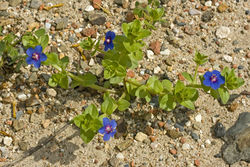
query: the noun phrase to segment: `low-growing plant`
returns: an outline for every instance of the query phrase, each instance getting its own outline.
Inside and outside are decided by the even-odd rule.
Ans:
[[[199,96],[198,88],[226,104],[230,97],[229,90],[233,90],[238,88],[244,84],[243,79],[236,76],[234,71],[226,67],[220,72],[216,70],[211,72],[207,71],[204,75],[198,76],[197,72],[199,67],[207,62],[207,57],[197,51],[193,59],[196,64],[195,72],[192,74],[185,72],[182,73],[187,82],[187,84],[179,80],[175,83],[167,79],[161,80],[156,76],[152,76],[144,83],[132,78],[127,75],[128,70],[132,70],[138,67],[138,63],[142,60],[144,54],[142,49],[145,45],[143,39],[150,36],[155,23],[160,20],[164,13],[162,8],[158,8],[160,4],[154,1],[144,9],[140,8],[135,8],[135,14],[140,17],[131,22],[122,24],[122,34],[118,35],[111,31],[106,32],[104,44],[104,49],[101,49],[101,40],[95,40],[88,38],[82,41],[79,45],[85,50],[89,51],[93,57],[98,52],[104,55],[102,62],[104,69],[103,76],[106,82],[102,85],[99,84],[96,76],[91,73],[87,72],[83,74],[73,73],[67,70],[70,59],[66,56],[60,59],[56,53],[43,53],[45,47],[48,45],[49,39],[44,29],[41,29],[34,32],[27,33],[22,36],[22,44],[27,50],[26,60],[28,64],[34,64],[35,67],[39,68],[40,64],[52,66],[56,69],[57,73],[52,74],[48,83],[51,87],[55,87],[59,86],[65,89],[73,88],[81,86],[94,89],[103,94],[103,101],[100,107],[100,113],[94,104],[89,105],[82,113],[74,118],[71,122],[75,124],[80,130],[80,135],[84,142],[88,144],[98,132],[104,134],[104,140],[106,141],[113,137],[116,131],[116,124],[114,120],[107,119],[115,110],[124,111],[130,107],[131,102],[133,102],[134,97],[143,99],[147,102],[151,101],[153,96],[158,98],[160,108],[166,111],[172,111],[178,104],[195,111],[195,102]],[[1,41],[5,47],[10,45],[12,38],[8,37]],[[4,49],[0,53],[4,53],[9,50]],[[141,16],[146,19],[140,19]],[[115,85],[116,89],[113,89]]]

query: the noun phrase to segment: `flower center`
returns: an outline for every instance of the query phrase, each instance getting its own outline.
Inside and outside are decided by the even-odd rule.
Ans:
[[[40,56],[38,53],[33,53],[32,55],[32,59],[37,60],[35,61],[39,60]]]
[[[112,127],[109,125],[108,124],[105,128],[105,131],[108,133],[112,132]]]
[[[108,44],[112,41],[111,40],[110,38],[107,38],[106,41]]]
[[[217,77],[214,73],[210,78],[210,81],[214,83],[215,82],[217,81]]]

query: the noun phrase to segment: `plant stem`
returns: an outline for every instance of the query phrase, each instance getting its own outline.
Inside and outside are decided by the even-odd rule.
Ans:
[[[197,73],[199,66],[197,63],[195,70],[194,79],[193,84],[197,84],[196,80],[197,76]]]

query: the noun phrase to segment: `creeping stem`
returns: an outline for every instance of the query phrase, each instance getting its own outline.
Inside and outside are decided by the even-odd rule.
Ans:
[[[197,76],[197,73],[199,66],[197,63],[195,70],[194,79],[193,84],[197,84],[196,80]]]

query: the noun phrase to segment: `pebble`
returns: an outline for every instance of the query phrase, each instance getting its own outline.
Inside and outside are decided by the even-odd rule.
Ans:
[[[144,142],[142,141],[147,139],[147,135],[142,132],[138,132],[135,137],[136,140],[142,142]]]
[[[201,123],[202,118],[201,114],[197,114],[199,115],[195,116],[195,121]]]
[[[158,74],[161,70],[162,69],[158,66],[154,68],[154,74]]]
[[[102,25],[106,22],[106,18],[107,17],[103,16],[103,14],[96,13],[93,13],[89,14],[88,18],[91,24],[96,25]]]
[[[5,136],[3,142],[6,146],[10,146],[12,143],[13,139],[11,137]]]
[[[180,132],[183,132],[184,131],[184,127],[177,123],[174,125],[174,127],[179,129]]]
[[[169,49],[165,49],[164,51],[160,51],[160,54],[164,56],[169,56],[171,52]]]
[[[116,156],[117,159],[124,160],[125,157],[124,156],[122,153],[118,153]]]
[[[167,134],[170,138],[175,139],[176,139],[182,136],[183,135],[179,132],[178,131],[169,129],[168,131],[167,129]]]
[[[226,62],[230,63],[234,60],[233,59],[232,57],[228,55],[224,55],[223,58]]]
[[[203,22],[207,22],[212,21],[210,20],[214,17],[214,13],[211,11],[207,11],[203,13],[201,19]]]
[[[88,5],[85,9],[86,12],[89,12],[94,11],[94,7],[92,5]]]
[[[178,154],[177,153],[177,150],[175,149],[170,149],[169,152],[174,155]]]
[[[147,55],[148,59],[152,60],[153,58],[154,60],[154,52],[151,50],[147,50],[146,53],[147,51]]]
[[[24,141],[20,141],[18,144],[21,150],[23,151],[27,151],[28,149],[29,143]]]
[[[205,6],[210,7],[212,6],[212,1],[206,1],[205,4]]]
[[[26,95],[23,93],[19,93],[17,96],[17,97],[20,101],[24,101],[27,100],[27,95]]]
[[[150,43],[150,44],[149,48],[153,50],[154,54],[159,55],[157,54],[161,54],[160,53],[161,44],[159,40],[157,40],[155,41]]]
[[[191,137],[195,140],[197,141],[199,138],[199,137],[196,133],[192,132],[191,133]]]
[[[30,8],[37,9],[42,5],[42,1],[38,0],[32,0],[30,4]]]
[[[45,29],[49,30],[51,28],[51,24],[46,22],[45,25]]]
[[[216,138],[220,138],[224,136],[226,131],[225,132],[225,128],[223,124],[219,122],[217,122],[214,127],[214,135]]]
[[[219,5],[217,9],[219,13],[222,13],[226,11],[228,7],[225,3],[223,3]]]
[[[68,18],[60,18],[62,19],[57,19],[56,22],[56,30],[61,30],[67,27],[68,23]]]
[[[52,122],[48,119],[46,119],[42,121],[42,125],[45,130],[50,124]]]
[[[190,8],[189,13],[191,16],[195,15],[199,15],[203,12],[198,11],[200,10],[195,9],[191,9]]]
[[[198,160],[194,160],[194,162],[195,166],[199,167],[200,165],[200,161]]]
[[[0,11],[3,10],[7,10],[7,9],[9,5],[9,3],[7,2],[0,2]]]
[[[50,88],[46,90],[46,93],[50,96],[54,97],[58,94],[57,93],[53,88]]]
[[[13,7],[15,7],[19,5],[20,4],[22,0],[9,0],[9,5]]]
[[[91,58],[89,62],[89,66],[94,66],[95,64],[95,62],[93,58]]]
[[[159,144],[155,142],[152,142],[150,145],[150,146],[152,149],[156,149],[157,148]]]
[[[7,157],[8,155],[8,149],[7,151],[6,147],[0,147],[1,157]]]
[[[25,122],[22,120],[14,120],[13,123],[13,127],[15,131],[17,131],[22,130],[25,126]]]
[[[223,26],[219,27],[216,31],[216,36],[221,39],[226,38],[227,38],[230,33],[230,28],[228,27]]]
[[[34,71],[30,76],[28,81],[31,83],[34,82],[36,82],[38,78],[36,73]]]
[[[182,146],[182,149],[185,150],[189,150],[191,147],[188,143],[184,143]]]

